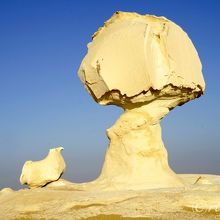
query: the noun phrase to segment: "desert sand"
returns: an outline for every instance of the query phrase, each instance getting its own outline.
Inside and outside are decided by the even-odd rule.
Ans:
[[[61,186],[68,183],[60,179],[55,186],[48,186],[44,188],[28,189],[22,189],[17,191],[5,190],[0,192],[0,219],[4,220],[13,219],[20,220],[43,219],[59,219],[63,220],[86,219],[108,219],[117,220],[122,219],[171,220],[173,219],[178,220],[208,220],[220,219],[220,177],[213,175],[187,174],[183,174],[178,176],[182,179],[186,186],[181,188],[172,188],[139,190],[101,191],[85,191],[75,190],[73,186],[67,187]]]

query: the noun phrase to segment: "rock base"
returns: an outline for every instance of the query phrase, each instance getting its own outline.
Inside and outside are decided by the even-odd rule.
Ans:
[[[207,220],[220,219],[220,176],[210,175],[190,174],[178,175],[185,183],[186,187],[145,190],[96,191],[81,191],[67,186],[67,181],[60,180],[55,184],[49,185],[45,188],[31,189],[23,189],[18,191],[4,190],[0,191],[0,219],[15,219],[19,220],[24,219],[57,219],[73,220],[82,219],[86,220],[99,219],[127,219],[170,220],[174,219],[189,220]]]

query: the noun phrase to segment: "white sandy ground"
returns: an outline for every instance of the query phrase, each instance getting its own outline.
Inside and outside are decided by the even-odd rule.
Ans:
[[[88,191],[74,190],[74,187],[67,187],[68,183],[64,180],[60,180],[55,184],[48,185],[47,187],[34,189],[22,189],[17,191],[13,191],[9,189],[3,189],[0,193],[0,220],[9,220],[48,219],[52,220],[59,219],[69,220],[76,219],[125,219],[146,219],[151,220],[164,219],[169,220],[176,219],[180,220],[197,219],[201,220],[208,219],[212,220],[216,219],[220,219],[220,176],[215,175],[195,174],[180,174],[186,184],[185,188],[171,188],[152,190],[143,190],[131,191],[133,190],[119,191]],[[64,183],[66,186],[62,186]]]

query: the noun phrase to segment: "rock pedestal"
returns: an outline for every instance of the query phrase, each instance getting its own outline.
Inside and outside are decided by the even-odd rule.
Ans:
[[[110,142],[106,155],[103,167],[99,178],[93,182],[94,186],[104,189],[133,189],[175,187],[184,186],[180,180],[170,168],[168,164],[167,153],[162,141],[161,134],[160,121],[170,110],[202,95],[205,88],[205,84],[202,73],[202,67],[197,52],[188,36],[179,26],[165,18],[148,15],[143,16],[135,13],[116,12],[93,36],[93,41],[88,44],[88,52],[83,60],[79,69],[79,76],[85,87],[97,103],[104,105],[112,104],[122,107],[125,111],[117,121],[107,132]],[[84,187],[88,187],[92,184],[85,184]]]

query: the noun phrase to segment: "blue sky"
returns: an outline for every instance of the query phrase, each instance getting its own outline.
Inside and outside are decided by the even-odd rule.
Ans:
[[[77,75],[79,65],[87,50],[86,44],[91,41],[92,34],[116,11],[132,11],[144,14],[162,15],[172,20],[182,27],[189,35],[198,51],[203,65],[203,71],[207,87],[204,96],[185,105],[174,109],[162,122],[163,138],[169,153],[170,164],[177,173],[209,173],[220,174],[220,134],[219,130],[220,115],[219,90],[220,76],[219,72],[220,46],[219,36],[220,32],[220,2],[216,0],[193,1],[189,0],[153,0],[123,0],[94,1],[42,0],[0,0],[0,150],[0,188],[8,186],[14,188],[19,188],[19,178],[23,163],[27,160],[41,160],[47,153],[49,148],[61,145],[65,148],[63,155],[67,164],[67,169],[64,177],[72,181],[79,182],[91,180],[98,176],[101,168],[108,143],[105,132],[121,114],[122,110],[115,106],[101,106],[95,103],[83,87]]]

